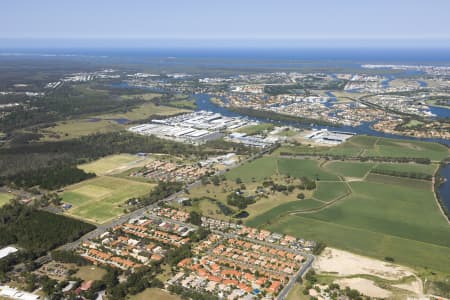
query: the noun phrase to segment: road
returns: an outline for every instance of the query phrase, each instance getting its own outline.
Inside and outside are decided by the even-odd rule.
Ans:
[[[289,251],[299,254],[307,258],[300,269],[299,269],[295,275],[291,277],[289,281],[280,292],[278,296],[277,295],[277,300],[284,300],[287,296],[297,281],[299,277],[303,277],[310,268],[315,258],[314,255],[294,250],[289,248]],[[220,232],[218,231],[213,231],[213,232],[224,236],[227,238],[237,238],[245,240],[262,245],[272,247],[281,250],[287,250],[287,248],[283,246],[275,244],[248,238],[238,236],[234,234]]]

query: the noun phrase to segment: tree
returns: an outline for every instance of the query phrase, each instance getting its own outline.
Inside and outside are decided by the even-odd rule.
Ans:
[[[297,197],[299,200],[303,200],[305,197],[305,195],[303,193],[299,193],[297,196]]]
[[[201,217],[203,217],[199,213],[195,211],[191,211],[189,215],[189,222],[194,225],[200,226],[202,223]]]

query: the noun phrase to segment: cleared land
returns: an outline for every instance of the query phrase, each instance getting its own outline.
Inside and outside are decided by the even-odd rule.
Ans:
[[[67,213],[70,215],[96,223],[102,223],[120,215],[124,212],[123,203],[130,198],[142,196],[150,192],[154,185],[150,184],[133,181],[115,177],[103,176],[81,182],[67,187],[62,195],[63,201],[74,205]]]
[[[144,163],[150,159],[146,158],[140,157],[130,154],[119,154],[117,155],[110,155],[89,163],[80,165],[78,167],[86,172],[90,172],[94,173],[99,176],[102,175],[119,172],[122,172],[129,168],[137,167],[137,163]]]

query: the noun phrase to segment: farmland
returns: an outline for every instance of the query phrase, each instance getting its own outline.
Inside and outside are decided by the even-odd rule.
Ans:
[[[417,267],[427,267],[446,272],[450,271],[449,267],[441,263],[450,259],[450,228],[446,220],[440,213],[429,181],[373,174],[367,175],[371,168],[376,167],[413,172],[433,173],[436,165],[404,164],[384,164],[333,161],[323,164],[318,160],[277,159],[279,173],[288,174],[296,177],[307,176],[311,178],[318,176],[321,180],[317,182],[317,188],[314,192],[311,199],[281,204],[259,215],[253,215],[246,221],[248,225],[266,228],[275,232],[280,232],[314,240],[321,240],[332,246],[379,258],[389,256],[401,263]],[[360,179],[346,182],[340,181],[338,176]],[[313,199],[324,201],[339,200],[329,205]]]
[[[120,215],[124,212],[124,202],[130,198],[142,196],[150,192],[154,185],[113,177],[103,176],[72,185],[66,188],[62,196],[64,202],[74,205],[68,212],[69,215],[97,223],[102,223]]]
[[[350,139],[346,142],[332,148],[326,147],[320,147],[314,148],[303,146],[283,146],[276,153],[281,153],[286,152],[294,154],[317,154],[343,156],[374,157],[398,157],[421,158],[428,158],[433,161],[440,161],[449,156],[449,149],[442,145],[435,143],[429,143],[418,141],[407,140],[407,141],[369,136],[358,135]]]

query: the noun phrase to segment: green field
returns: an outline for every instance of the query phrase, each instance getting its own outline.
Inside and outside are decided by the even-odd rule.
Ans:
[[[74,205],[67,214],[96,223],[102,223],[123,214],[124,208],[120,206],[129,198],[142,196],[150,192],[153,186],[152,184],[142,183],[115,177],[103,176],[81,182],[67,187],[62,195],[63,201]]]
[[[14,195],[10,193],[6,193],[0,192],[0,207],[8,203],[9,203],[10,200],[14,198]]]
[[[288,152],[298,154],[324,154],[344,156],[377,157],[398,157],[421,158],[428,158],[433,161],[440,161],[449,156],[449,148],[443,145],[436,143],[429,143],[420,141],[406,140],[400,140],[361,135],[357,135],[345,142],[335,147],[306,147],[306,145],[282,147],[275,153]]]
[[[365,176],[371,169],[375,164],[371,163],[352,162],[332,161],[324,165],[325,168],[331,172],[344,177],[357,178],[361,178]]]
[[[41,133],[44,134],[43,140],[65,139],[76,138],[90,134],[114,132],[126,129],[126,125],[118,122],[117,120],[127,120],[132,121],[145,120],[153,116],[168,116],[185,112],[188,112],[189,110],[173,107],[159,105],[159,106],[151,102],[147,102],[124,113],[111,113],[98,115],[94,115],[89,117],[58,122],[55,126],[41,129]]]
[[[177,295],[171,294],[167,291],[156,288],[149,288],[144,291],[136,295],[131,296],[129,299],[132,300],[149,300],[147,299],[156,300],[178,300],[182,299]]]
[[[104,175],[118,169],[119,168],[124,167],[131,163],[141,159],[138,156],[130,154],[120,154],[116,155],[110,155],[89,163],[80,165],[77,167],[87,172],[94,173],[99,176]]]
[[[431,191],[432,187],[432,181],[420,180],[413,179],[402,177],[389,176],[378,174],[369,174],[366,179],[367,182],[369,182],[387,184],[391,184],[400,185],[404,187],[409,187],[419,189],[417,188],[424,189],[430,191]]]
[[[253,178],[256,181],[263,181],[264,179],[274,175],[277,167],[277,162],[276,158],[272,157],[265,157],[246,163],[239,167],[232,170],[225,175],[228,180],[234,181],[239,178],[246,183],[252,182]]]
[[[349,189],[347,187],[346,183],[342,182],[319,182],[321,181],[317,182],[317,188],[313,195],[314,198],[320,200],[327,202],[334,200],[345,195],[349,193]]]
[[[336,181],[340,180],[336,175],[320,167],[321,161],[315,160],[305,160],[295,159],[280,158],[278,161],[278,170],[280,174],[294,176],[292,177],[300,178],[304,176],[314,179]]]
[[[392,171],[404,172],[417,173],[422,173],[426,174],[433,175],[437,168],[437,164],[431,164],[427,165],[421,164],[381,164],[381,163],[377,165],[375,169],[379,170]]]
[[[270,223],[277,219],[277,218],[290,212],[297,211],[306,211],[318,208],[324,205],[324,203],[315,200],[309,199],[302,199],[304,200],[299,200],[283,204],[276,207],[263,214],[258,215],[253,217],[251,217],[247,220],[246,225],[254,227],[260,226],[260,225]]]
[[[237,132],[244,133],[248,134],[246,135],[251,135],[260,134],[264,132],[265,131],[271,131],[274,127],[274,125],[269,123],[260,123],[262,124],[252,125],[246,126],[238,129]]]
[[[430,189],[425,189],[393,184],[384,184],[369,182],[351,182],[352,194],[348,197],[320,211],[293,215],[287,215],[285,210],[295,210],[289,207],[278,207],[249,221],[248,225],[265,227],[273,231],[286,233],[305,238],[325,241],[328,245],[383,259],[386,255],[393,257],[397,262],[413,266],[427,267],[446,272],[450,272],[450,265],[441,263],[445,261],[450,261],[450,227],[439,211]]]

